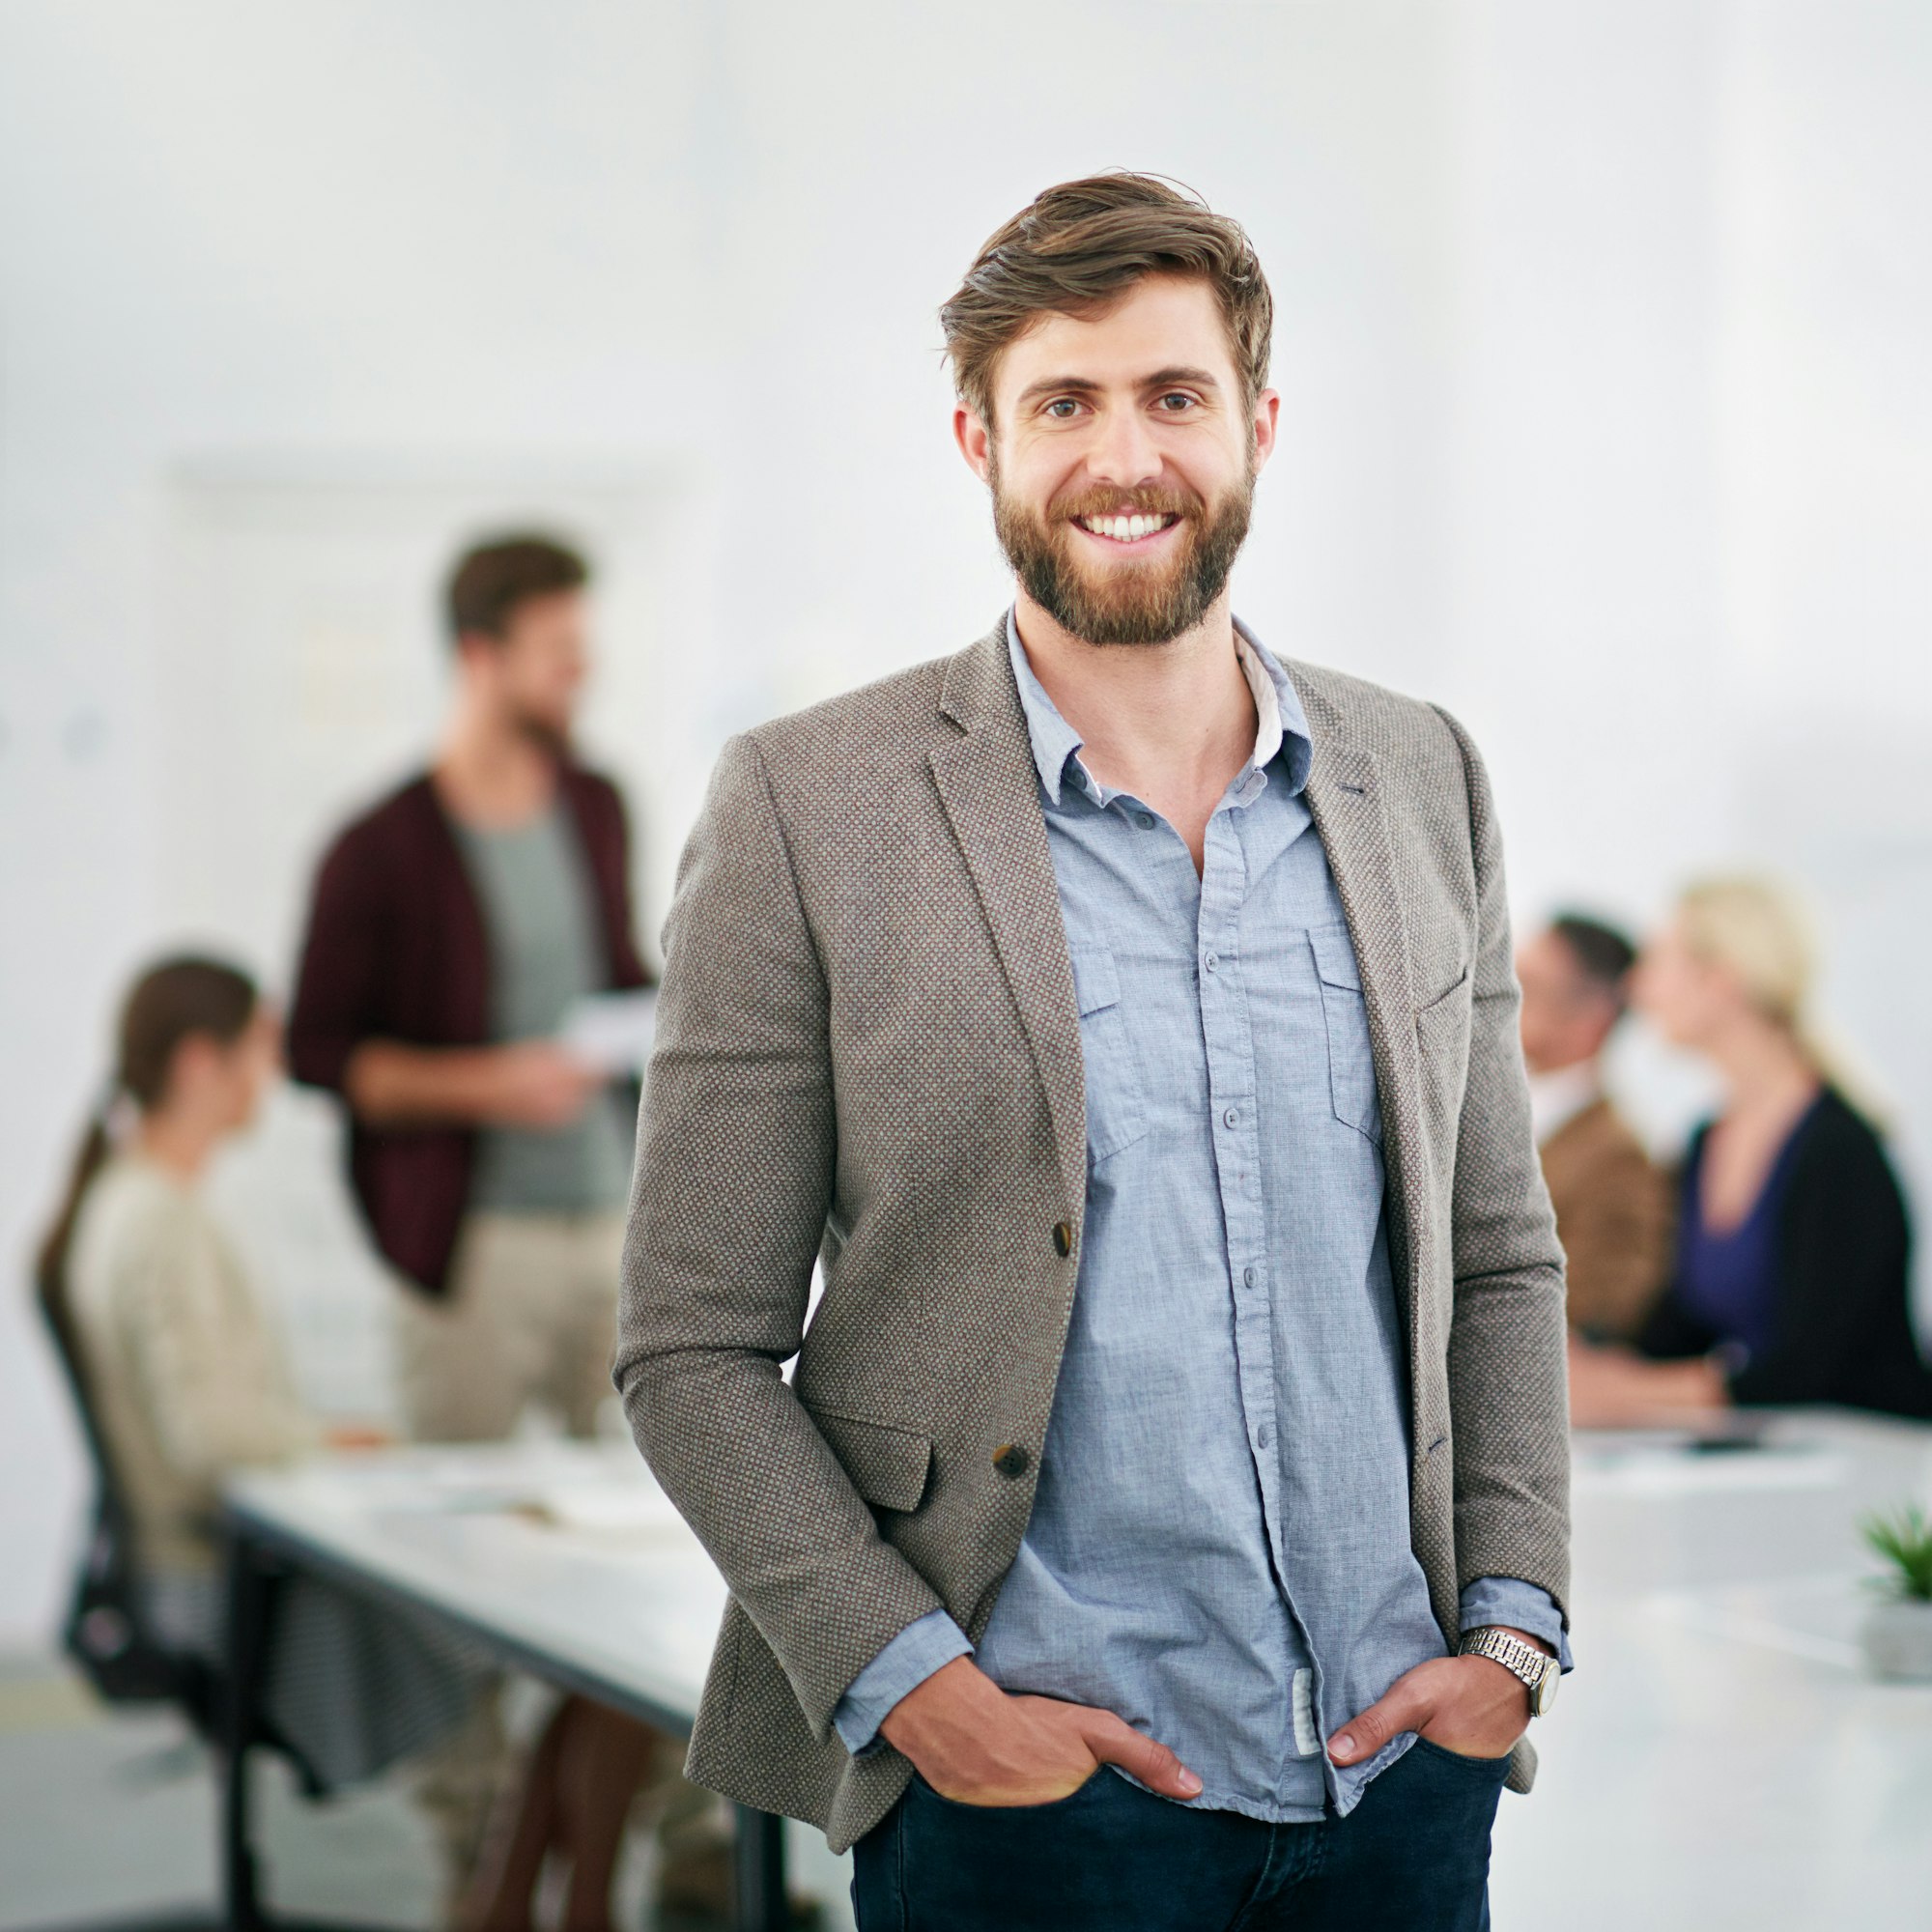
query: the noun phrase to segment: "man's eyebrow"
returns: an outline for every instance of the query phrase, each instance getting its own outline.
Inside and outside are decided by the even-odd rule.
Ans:
[[[1212,372],[1201,367],[1178,365],[1166,368],[1146,379],[1143,388],[1163,388],[1178,384],[1217,390],[1220,384]]]
[[[1092,395],[1104,386],[1090,377],[1066,375],[1038,381],[1025,387],[1016,401],[1022,407],[1051,395]],[[1137,385],[1143,391],[1181,384],[1217,391],[1220,385],[1212,371],[1190,365],[1172,365],[1141,379]]]

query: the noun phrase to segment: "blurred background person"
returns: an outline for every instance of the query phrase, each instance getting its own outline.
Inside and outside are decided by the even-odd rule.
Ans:
[[[1567,1308],[1573,1328],[1593,1340],[1627,1340],[1634,1335],[1664,1286],[1670,1264],[1671,1206],[1669,1184],[1608,1097],[1605,1084],[1604,1054],[1625,1011],[1635,949],[1624,934],[1598,920],[1566,911],[1523,943],[1516,960],[1521,988],[1520,1028],[1538,1146],[1567,1261]]]
[[[617,1278],[635,1132],[636,1090],[575,1058],[555,1036],[583,997],[650,983],[633,935],[628,818],[616,786],[573,758],[572,736],[588,664],[588,565],[576,551],[541,535],[516,535],[473,547],[453,567],[445,610],[458,668],[455,697],[434,763],[340,834],[318,871],[290,1028],[290,1061],[297,1079],[337,1092],[349,1106],[351,1182],[378,1246],[397,1278],[396,1367],[405,1423],[419,1441],[489,1440],[509,1436],[531,1405],[543,1406],[574,1436],[589,1436],[611,1391]],[[728,1833],[717,1802],[685,1783],[674,1741],[561,1714],[552,1726],[567,1783],[606,1792],[572,1826],[587,1901],[602,1901],[639,1764],[652,1764],[651,1799],[663,1815],[659,1900],[710,1909],[726,1895]],[[521,1853],[470,1907],[502,1926],[529,1905]],[[575,1776],[590,1739],[589,1759],[611,1776]],[[475,1754],[479,1768],[503,1755],[500,1739]],[[515,1845],[552,1842],[519,1826]],[[525,1815],[547,1815],[541,1795]]]
[[[319,1445],[322,1431],[302,1406],[242,1260],[199,1190],[210,1162],[223,1142],[251,1124],[277,1060],[276,1019],[245,974],[218,960],[185,957],[160,962],[135,980],[121,1012],[115,1071],[76,1156],[67,1195],[38,1256],[37,1281],[43,1308],[80,1378],[130,1518],[149,1621],[174,1648],[212,1652],[218,1629],[218,1482],[230,1469],[285,1463]]]
[[[252,1124],[279,1062],[279,1020],[246,974],[219,960],[183,956],[158,963],[138,977],[121,1009],[115,1072],[77,1154],[66,1197],[37,1256],[37,1291],[90,1415],[131,1537],[134,1609],[148,1642],[203,1663],[218,1682],[226,1642],[219,1524],[221,1484],[234,1471],[288,1463],[324,1445],[367,1445],[369,1430],[326,1431],[303,1406],[242,1255],[203,1195],[203,1179],[220,1148]],[[450,1768],[467,1756],[483,1672],[469,1652],[435,1631],[305,1577],[281,1595],[265,1667],[264,1708],[277,1735],[323,1792],[365,1781],[405,1757],[417,1755],[416,1794],[438,1836],[452,1898],[470,1870],[488,1799]]]
[[[407,1425],[419,1440],[491,1439],[509,1435],[529,1402],[547,1403],[572,1435],[588,1435],[610,1390],[617,1273],[635,1127],[635,1094],[571,1055],[554,1037],[571,1008],[586,995],[649,982],[633,938],[626,810],[613,784],[573,761],[572,732],[586,668],[586,564],[572,549],[528,535],[473,548],[455,567],[446,596],[458,688],[436,762],[344,831],[324,859],[315,886],[289,1037],[296,1078],[341,1094],[351,1113],[351,1180],[377,1243],[399,1278],[398,1372]]]
[[[1670,922],[1647,944],[1634,980],[1636,1007],[1672,1042],[1706,1059],[1724,1086],[1722,1110],[1693,1135],[1683,1177],[1673,1280],[1636,1337],[1636,1350],[1572,1349],[1572,1416],[1579,1426],[1635,1423],[1667,1411],[1739,1405],[1830,1404],[1932,1418],[1932,1378],[1914,1339],[1909,1293],[1911,1236],[1906,1203],[1877,1130],[1842,1093],[1810,1017],[1815,957],[1805,920],[1788,894],[1767,880],[1711,879],[1683,893]]]

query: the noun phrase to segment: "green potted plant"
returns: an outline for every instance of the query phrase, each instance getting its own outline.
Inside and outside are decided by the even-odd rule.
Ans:
[[[1885,1598],[1870,1610],[1861,1631],[1862,1651],[1868,1667],[1879,1678],[1912,1681],[1932,1681],[1932,1518],[1918,1504],[1908,1504],[1891,1513],[1867,1517],[1860,1526],[1866,1543],[1888,1565],[1885,1577],[1872,1579]]]

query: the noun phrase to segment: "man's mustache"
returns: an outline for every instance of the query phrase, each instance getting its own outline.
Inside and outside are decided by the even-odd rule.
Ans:
[[[1066,494],[1051,500],[1045,513],[1049,522],[1069,521],[1077,518],[1124,515],[1198,517],[1205,507],[1197,494],[1165,488],[1143,487],[1135,489],[1092,489]]]

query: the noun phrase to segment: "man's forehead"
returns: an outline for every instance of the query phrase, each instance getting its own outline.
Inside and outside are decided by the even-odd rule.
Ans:
[[[1105,385],[1137,385],[1182,369],[1225,386],[1236,381],[1226,325],[1210,286],[1195,278],[1147,277],[1107,306],[1076,312],[1042,310],[1006,349],[1002,357],[999,386],[1009,392],[1054,377]]]

